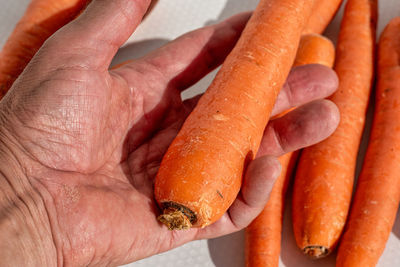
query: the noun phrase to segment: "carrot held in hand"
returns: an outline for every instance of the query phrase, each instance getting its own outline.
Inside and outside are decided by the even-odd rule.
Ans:
[[[294,152],[288,153],[279,158],[282,170],[281,174],[275,183],[270,195],[269,200],[261,214],[246,228],[245,237],[246,242],[245,246],[246,262],[246,267],[255,267],[278,266],[281,244],[282,224],[286,191],[289,182],[293,173],[298,156],[298,151]],[[298,66],[308,64],[320,64],[333,67],[335,50],[333,43],[324,36],[316,34],[307,34],[302,36],[300,42],[295,61],[294,66]]]
[[[158,219],[172,229],[182,229],[192,227],[204,227],[218,220],[228,209],[235,199],[240,189],[244,167],[256,154],[277,96],[289,72],[295,56],[301,32],[313,6],[313,0],[300,1],[296,0],[261,0],[232,52],[227,58],[213,82],[185,122],[182,128],[164,156],[155,181],[155,197],[164,213]]]
[[[384,249],[395,220],[400,200],[400,121],[400,107],[399,103],[400,97],[400,17],[392,20],[386,27],[381,36],[378,49],[378,69],[377,74],[378,78],[375,111],[370,140],[361,174],[358,181],[355,195],[345,232],[340,244],[337,259],[337,266],[356,266],[371,267],[376,265]]]
[[[312,13],[305,28],[303,32],[304,34],[311,33],[317,33],[321,34],[323,32],[334,17],[341,4],[344,0],[319,0],[315,2]]]
[[[24,69],[41,46],[53,33],[76,17],[90,0],[32,0],[24,14],[5,44],[0,54],[0,98],[4,96],[13,83]]]
[[[374,53],[377,13],[377,0],[348,0],[344,13],[339,35],[337,47],[335,69],[339,79],[339,87],[335,94],[330,98],[338,107],[342,116],[338,127],[332,136],[320,143],[303,150],[299,163],[295,179],[293,195],[292,213],[294,234],[298,246],[306,254],[314,258],[319,258],[328,255],[335,247],[344,228],[351,200],[358,150],[363,130],[370,91],[373,79],[374,63]]]

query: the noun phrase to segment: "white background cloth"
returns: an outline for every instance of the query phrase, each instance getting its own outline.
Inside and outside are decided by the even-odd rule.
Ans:
[[[140,26],[124,47],[119,52],[114,60],[113,64],[132,58],[137,58],[188,31],[219,21],[239,12],[253,9],[259,1],[256,0],[160,0],[155,8]],[[244,231],[227,236],[209,240],[195,241],[168,252],[135,262],[127,266],[137,267],[141,266],[186,267],[209,267],[213,266],[224,267],[244,267]],[[287,205],[284,222],[283,242],[280,262],[280,266],[293,267],[334,267],[335,253],[324,260],[312,261],[303,256],[295,244],[290,221],[290,205]],[[0,45],[2,46],[29,2],[29,0],[0,0]],[[398,216],[384,253],[379,262],[378,267],[391,267],[400,266],[400,217]],[[400,16],[400,6],[398,0],[381,0],[380,5],[378,33],[380,33],[389,20],[396,16]],[[189,91],[184,93],[184,97],[186,98],[204,91],[212,78],[213,73],[192,87]],[[343,6],[340,11],[325,33],[330,38],[335,41],[339,27]],[[362,145],[365,149],[365,140]],[[286,203],[291,203],[289,198]]]

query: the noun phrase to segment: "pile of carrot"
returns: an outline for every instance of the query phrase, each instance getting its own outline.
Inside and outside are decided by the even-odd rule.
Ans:
[[[374,118],[367,151],[352,201],[356,165],[366,117],[366,111],[375,76],[375,56],[377,12],[377,0],[347,0],[341,25],[336,50],[330,40],[320,35],[335,15],[343,0],[261,0],[234,49],[225,61],[217,76],[186,121],[165,155],[155,181],[154,194],[163,213],[157,218],[171,230],[206,226],[218,220],[234,201],[240,189],[244,169],[257,153],[265,127],[269,121],[272,108],[291,67],[313,63],[334,67],[339,79],[339,89],[330,98],[338,106],[341,113],[341,122],[333,135],[319,144],[281,157],[282,172],[274,186],[268,202],[263,211],[246,230],[246,266],[278,266],[280,250],[285,195],[292,175],[294,175],[292,210],[293,228],[297,245],[307,255],[314,259],[323,258],[338,247],[337,266],[375,266],[384,250],[387,239],[393,226],[400,201],[400,77],[400,17],[392,20],[382,33],[378,45],[376,76],[377,80]],[[89,0],[33,0],[0,53],[0,98],[5,94],[47,38],[81,13]]]

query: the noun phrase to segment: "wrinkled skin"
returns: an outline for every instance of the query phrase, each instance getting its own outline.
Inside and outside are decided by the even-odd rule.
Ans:
[[[191,240],[216,237],[242,229],[254,219],[266,203],[275,178],[279,175],[280,167],[275,157],[287,152],[318,142],[331,134],[336,127],[339,119],[337,108],[333,103],[321,99],[331,94],[337,88],[337,79],[333,71],[321,66],[305,66],[293,70],[277,101],[273,115],[293,106],[302,106],[282,118],[272,120],[267,127],[258,156],[248,167],[239,196],[226,214],[217,223],[202,229],[192,229],[185,231],[170,231],[156,220],[158,209],[153,197],[152,184],[163,155],[184,121],[197,102],[198,97],[182,102],[180,93],[220,64],[236,42],[250,14],[240,14],[224,22],[189,33],[144,57],[110,70],[109,65],[117,50],[134,31],[149,4],[148,0],[119,0],[109,1],[97,0],[76,20],[62,29],[47,41],[0,104],[0,157],[5,164],[1,165],[0,190],[0,256],[8,262],[24,265],[63,265],[81,266],[93,265],[106,266],[123,264],[174,248]]]

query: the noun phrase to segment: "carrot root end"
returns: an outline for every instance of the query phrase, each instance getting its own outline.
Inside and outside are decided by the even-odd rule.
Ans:
[[[304,254],[305,254],[311,258],[314,259],[319,259],[327,256],[330,252],[331,251],[327,248],[323,246],[315,245],[311,246],[308,246],[303,249]]]
[[[182,230],[191,228],[194,222],[196,222],[196,217],[194,213],[188,208],[176,203],[172,202],[166,202],[162,204],[163,214],[157,217],[159,221],[167,226],[169,230]]]

